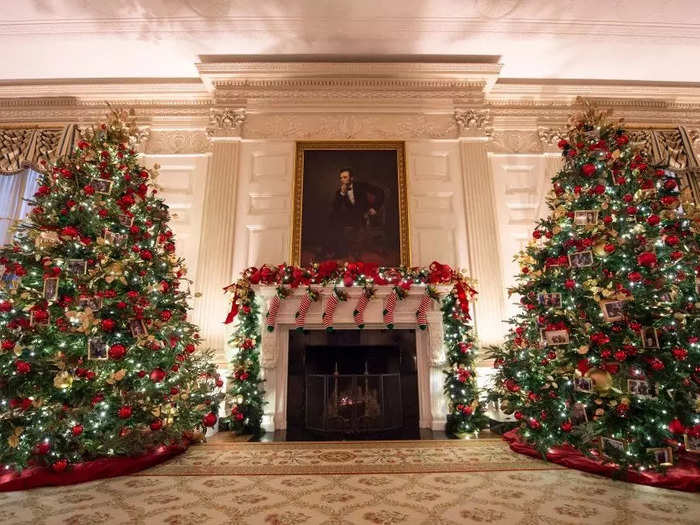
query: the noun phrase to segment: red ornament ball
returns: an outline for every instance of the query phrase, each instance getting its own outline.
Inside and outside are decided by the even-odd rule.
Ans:
[[[536,430],[540,428],[541,426],[541,424],[536,419],[532,418],[528,420],[528,425],[529,425],[531,429]]]
[[[505,383],[505,387],[510,391],[513,392],[517,392],[520,390],[520,386],[516,383],[516,381],[512,379],[508,379]]]
[[[637,258],[637,263],[641,266],[651,267],[657,265],[657,258],[655,252],[644,252],[639,254]]]
[[[30,372],[31,370],[31,365],[27,362],[19,360],[15,360],[15,367],[18,374],[26,374]]]
[[[124,345],[116,344],[111,346],[108,352],[109,359],[118,360],[124,357],[126,353],[126,349]]]
[[[157,431],[161,429],[163,427],[163,423],[161,419],[155,419],[150,425],[150,429],[153,431]]]
[[[156,383],[161,381],[166,377],[166,373],[163,369],[159,368],[156,368],[151,371],[150,375],[150,379],[154,382],[156,382]]]
[[[594,164],[590,163],[587,163],[583,165],[581,169],[582,173],[585,177],[592,177],[595,172],[596,172],[596,168]]]
[[[212,412],[210,412],[203,417],[202,422],[205,427],[212,427],[216,424],[217,418],[216,414]]]
[[[121,407],[120,408],[118,412],[118,417],[122,419],[127,419],[131,417],[132,413],[132,409],[130,406],[126,405]]]
[[[632,282],[637,282],[641,281],[643,278],[642,273],[634,271],[636,272],[630,272],[628,275],[628,279]]]
[[[664,362],[657,358],[652,358],[649,363],[652,369],[656,371],[659,371],[664,369],[665,367]]]
[[[78,424],[77,424],[72,427],[72,432],[73,436],[77,436],[76,437],[82,434],[84,429],[82,425]]]

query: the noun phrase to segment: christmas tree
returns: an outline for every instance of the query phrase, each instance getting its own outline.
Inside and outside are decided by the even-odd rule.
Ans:
[[[677,455],[668,446],[679,445],[683,433],[698,433],[700,419],[696,411],[700,368],[700,317],[698,211],[680,191],[678,179],[668,170],[652,166],[634,150],[622,123],[612,124],[605,113],[591,108],[570,120],[566,137],[558,141],[564,157],[564,167],[553,179],[553,190],[548,199],[551,215],[537,224],[530,245],[517,256],[522,269],[513,292],[520,296],[521,312],[510,320],[511,329],[504,347],[492,349],[498,371],[492,396],[515,413],[521,437],[545,453],[550,447],[567,443],[623,468],[653,469],[672,462]]]
[[[108,122],[87,130],[71,155],[48,167],[42,176],[29,218],[17,227],[13,242],[0,250],[0,347],[0,465],[17,471],[29,465],[47,465],[60,472],[75,463],[100,457],[139,454],[154,446],[179,442],[184,435],[216,423],[216,407],[221,395],[214,392],[222,383],[206,352],[198,352],[198,329],[186,320],[188,295],[183,262],[174,255],[175,246],[166,204],[155,196],[154,175],[139,165],[134,146],[139,134],[132,117],[123,111],[112,113]]]
[[[486,426],[487,418],[479,401],[479,389],[474,371],[474,365],[477,355],[476,341],[469,323],[471,319],[468,310],[468,302],[476,292],[471,287],[459,285],[443,300],[442,309],[448,369],[444,371],[445,377],[444,392],[449,401],[446,428],[447,433],[459,437],[478,436],[478,431]]]

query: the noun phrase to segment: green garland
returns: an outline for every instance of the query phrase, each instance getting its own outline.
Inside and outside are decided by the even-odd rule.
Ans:
[[[378,268],[349,263],[324,273],[323,263],[304,268],[287,266],[254,268],[247,270],[237,282],[225,289],[233,295],[232,308],[226,322],[237,319],[230,345],[235,350],[231,363],[232,373],[229,379],[228,397],[231,413],[220,420],[220,429],[229,429],[239,434],[261,434],[264,399],[259,358],[263,324],[267,325],[268,330],[274,329],[274,317],[262,312],[260,301],[253,288],[254,284],[277,286],[277,298],[282,299],[288,296],[293,288],[306,285],[309,291],[311,285],[330,287],[342,286],[363,288],[371,297],[375,284],[386,285],[385,277],[391,277],[396,288],[402,287],[403,294],[397,294],[400,300],[411,285],[425,286],[427,295],[433,300],[440,301],[433,284],[450,284],[454,287],[441,301],[446,359],[444,394],[448,397],[447,432],[457,437],[475,435],[485,426],[486,417],[479,401],[479,392],[473,367],[476,354],[476,341],[471,329],[468,303],[476,293],[465,277],[446,266],[435,263],[429,268]]]

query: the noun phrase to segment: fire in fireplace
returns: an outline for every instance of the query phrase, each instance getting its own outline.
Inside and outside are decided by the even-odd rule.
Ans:
[[[400,429],[403,424],[403,409],[401,401],[401,373],[370,374],[366,361],[364,374],[340,374],[337,365],[333,374],[306,374],[306,400],[305,423],[307,429],[322,432],[340,432],[351,434],[366,432],[380,432]]]
[[[329,334],[320,331],[290,334],[288,388],[287,439],[393,439],[418,437],[418,408],[415,351],[415,332],[411,330],[376,330],[370,331],[340,330]]]

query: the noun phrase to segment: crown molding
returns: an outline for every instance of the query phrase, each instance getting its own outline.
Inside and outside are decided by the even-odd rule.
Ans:
[[[156,98],[160,101],[175,100],[206,100],[210,97],[200,78],[167,79],[150,78],[152,79],[74,79],[67,80],[51,79],[38,81],[32,80],[0,81],[0,99],[7,98],[42,98],[67,97],[84,101],[112,99],[148,100]]]
[[[654,107],[670,104],[687,105],[700,105],[700,84],[694,83],[612,81],[573,79],[560,80],[552,79],[518,79],[500,78],[486,96],[487,100],[492,104],[515,103],[528,103],[537,102],[573,104],[580,97],[601,99],[627,100],[634,104],[644,104]]]
[[[199,57],[206,60],[196,64],[200,76],[206,87],[213,92],[236,91],[246,88],[252,91],[275,90],[377,90],[401,92],[454,90],[467,91],[490,89],[495,83],[502,66],[490,59],[477,62],[442,62],[415,61],[384,62],[290,61],[257,61],[235,62],[217,61],[217,57]]]
[[[495,128],[512,129],[528,121],[528,129],[536,129],[540,126],[562,126],[572,111],[586,102],[613,109],[615,117],[624,117],[629,125],[641,127],[666,127],[676,125],[698,125],[700,121],[700,84],[683,84],[659,82],[650,83],[632,82],[580,80],[539,80],[499,79],[491,90],[485,94],[486,105],[490,108]]]
[[[403,59],[396,62],[368,61],[275,61],[269,60],[233,61],[228,57],[200,57],[199,69],[202,79],[69,80],[0,82],[0,126],[61,125],[72,122],[89,123],[101,119],[110,105],[136,108],[139,123],[165,129],[207,129],[212,108],[241,108],[251,119],[255,115],[279,116],[286,122],[285,114],[335,115],[369,119],[375,114],[394,115],[402,125],[410,121],[410,115],[430,115],[430,136],[450,137],[456,131],[444,119],[454,119],[455,111],[488,111],[489,126],[495,131],[519,130],[536,132],[541,127],[561,127],[584,99],[603,107],[610,107],[630,125],[639,127],[700,126],[700,84],[654,83],[574,80],[498,79],[501,66],[493,57],[470,57],[475,61],[410,61]],[[260,127],[261,136],[274,133],[257,117],[242,126]],[[390,132],[382,129],[380,136]]]

